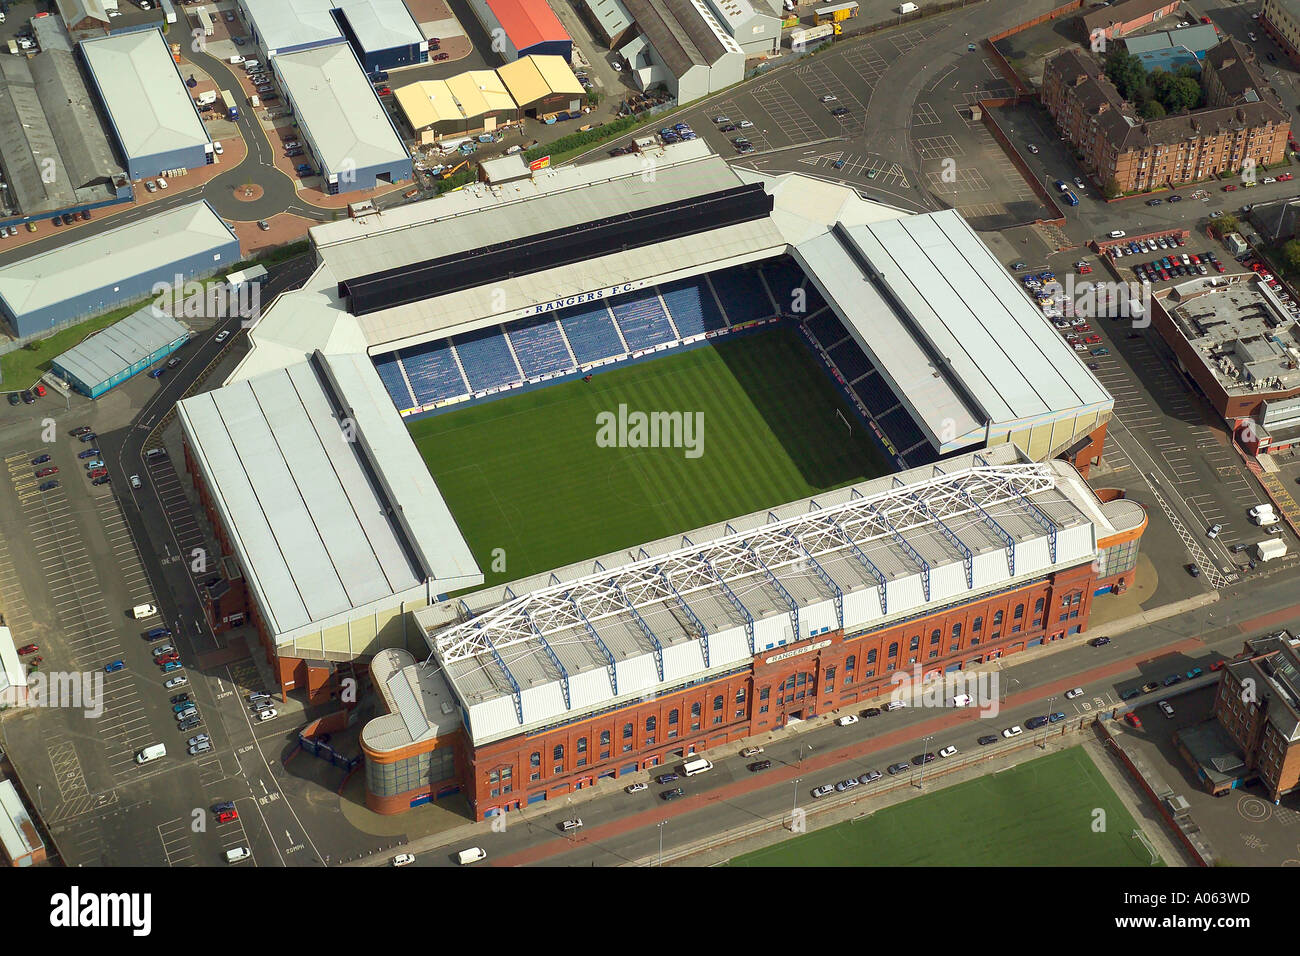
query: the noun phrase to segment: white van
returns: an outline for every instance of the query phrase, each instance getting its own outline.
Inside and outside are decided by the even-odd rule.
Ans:
[[[239,64],[245,62],[245,58],[241,55],[237,54],[229,58],[229,62],[232,64]]]
[[[1261,513],[1255,521],[1256,524],[1262,527],[1266,527],[1277,524],[1280,519],[1276,513],[1269,511],[1270,512]]]
[[[252,855],[249,848],[242,846],[226,851],[225,857],[228,864],[232,864],[248,858]]]
[[[1272,503],[1260,504],[1252,507],[1248,513],[1250,520],[1256,524],[1260,524],[1265,520],[1269,518],[1276,520]]]
[[[477,847],[471,847],[458,853],[457,858],[459,864],[466,865],[483,860],[487,855],[484,849]]]
[[[918,8],[917,4],[913,2],[907,2],[901,4],[898,8],[898,12],[900,15],[904,15],[915,12]]]
[[[713,766],[711,762],[703,758],[697,758],[684,762],[683,767],[684,775],[688,777],[711,770]]]
[[[259,61],[255,59],[249,59],[244,62],[243,66],[247,73],[252,73],[257,71],[260,65]]]
[[[138,765],[142,765],[165,756],[166,756],[166,749],[165,744],[159,743],[145,747],[135,755],[135,760]]]
[[[886,711],[892,711],[906,706],[906,702],[901,700],[893,700],[884,705],[883,710]]]
[[[131,613],[133,618],[138,620],[152,616],[158,613],[155,605],[151,604],[141,604],[133,607]]]

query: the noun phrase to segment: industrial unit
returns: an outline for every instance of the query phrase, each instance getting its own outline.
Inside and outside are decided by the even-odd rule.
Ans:
[[[493,49],[507,62],[529,54],[558,55],[568,60],[571,56],[572,40],[545,0],[469,0],[470,7],[488,35],[505,41],[502,49]]]
[[[0,311],[19,337],[46,331],[66,322],[88,317],[150,295],[157,283],[172,284],[178,274],[183,280],[209,275],[240,260],[238,237],[205,200],[160,212],[149,217],[59,247],[0,268]]]
[[[519,118],[520,112],[501,79],[495,71],[468,71],[443,80],[426,80],[398,87],[394,94],[397,105],[419,141],[424,144],[447,136],[488,131]]]
[[[156,29],[104,37],[82,42],[81,51],[120,148],[131,180],[151,178],[172,170],[198,168],[214,161],[213,146],[161,31]]]
[[[561,110],[576,112],[587,102],[586,90],[574,74],[567,61],[560,56],[531,55],[520,58],[499,68],[497,72],[509,91],[522,115],[534,118],[547,113]]]
[[[623,0],[639,29],[640,33],[617,50],[632,70],[637,87],[643,90],[661,83],[682,105],[743,81],[746,53],[738,42],[713,15],[703,0]]]
[[[192,333],[186,326],[151,304],[91,336],[52,360],[52,369],[75,390],[91,398],[97,398],[169,355],[186,343]]]
[[[429,54],[423,36],[402,0],[238,0],[254,40],[267,59],[276,55],[296,52],[347,40],[368,73],[426,62]]]
[[[411,157],[349,44],[338,43],[275,56],[271,62],[287,102],[296,115],[301,133],[320,165],[326,191],[332,194],[372,188],[379,184],[412,179]]]

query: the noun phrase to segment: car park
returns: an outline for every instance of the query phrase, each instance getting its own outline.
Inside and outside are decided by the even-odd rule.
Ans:
[[[91,479],[91,484],[94,486],[100,486],[111,483],[111,477],[107,474]]]
[[[1203,672],[1203,669],[1199,667],[1195,667],[1186,672],[1186,679],[1190,680],[1200,676]]]
[[[1026,149],[1032,154],[1039,154],[1039,148],[1034,144],[1027,144]]]
[[[845,107],[841,106],[831,110],[831,114],[838,117],[841,117],[849,114],[849,109]]]
[[[97,447],[84,450],[77,455],[78,459],[83,459],[100,456],[101,452]]]
[[[932,752],[927,752],[914,756],[912,759],[912,765],[924,765],[937,759],[935,754]]]
[[[1133,688],[1121,693],[1121,700],[1129,700],[1140,696],[1142,692],[1140,688]]]
[[[102,459],[92,459],[84,464],[84,469],[88,471],[92,471],[106,467]]]
[[[1207,529],[1206,534],[1208,538],[1213,539],[1217,538],[1222,529],[1222,525],[1218,523],[1213,524]]]
[[[16,651],[19,655],[24,656],[37,653],[40,650],[39,645],[33,643],[23,646]]]
[[[1143,693],[1149,693],[1158,689],[1160,685],[1156,682],[1148,682],[1143,684],[1141,689]]]
[[[250,704],[250,710],[254,713],[258,713],[267,710],[273,706],[271,701],[267,700],[259,700]]]
[[[168,661],[161,666],[164,673],[183,668],[183,665],[178,661]]]
[[[173,705],[186,702],[191,700],[191,696],[188,692],[174,695],[170,699],[170,703]]]
[[[1049,723],[1055,723],[1064,720],[1067,716],[1061,712],[1054,712],[1048,715]]]
[[[83,443],[89,443],[95,441],[98,437],[96,433],[92,432],[88,432],[80,436],[78,440]]]
[[[34,477],[39,478],[47,477],[57,473],[59,469],[56,465],[38,469],[34,473]]]
[[[1025,728],[1032,731],[1048,724],[1049,720],[1048,715],[1040,715],[1028,719],[1025,723]]]
[[[44,454],[32,459],[31,464],[34,465],[40,465],[50,461],[50,455]]]

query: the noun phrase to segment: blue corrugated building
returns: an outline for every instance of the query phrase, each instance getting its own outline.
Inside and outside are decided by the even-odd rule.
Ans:
[[[1215,26],[1203,24],[1176,30],[1126,38],[1121,41],[1129,53],[1137,56],[1148,72],[1158,69],[1173,73],[1182,65],[1189,65],[1199,69],[1201,60],[1208,51],[1219,43],[1219,37]]]
[[[92,398],[96,398],[171,354],[188,340],[191,334],[188,328],[151,304],[91,336],[76,346],[53,359],[52,370],[67,382],[73,389]]]
[[[267,58],[328,45],[346,39],[367,73],[428,62],[428,42],[402,0],[238,0],[241,12],[259,49]]]
[[[182,281],[222,271],[241,260],[238,238],[206,201],[198,201],[23,259],[0,268],[0,312],[19,337],[35,334],[154,295],[158,283],[173,285],[178,275]]]

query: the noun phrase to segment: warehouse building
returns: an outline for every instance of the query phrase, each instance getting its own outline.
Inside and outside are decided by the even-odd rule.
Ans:
[[[183,400],[176,406],[184,438],[185,464],[225,552],[236,560],[248,591],[248,616],[284,689],[303,688],[312,698],[322,689],[316,675],[330,672],[313,662],[343,663],[389,648],[423,644],[411,613],[455,590],[482,584],[483,578],[446,504],[388,397],[371,361],[362,353],[330,356],[317,352],[304,361]]]
[[[266,57],[296,52],[347,40],[368,73],[427,62],[427,48],[423,35],[402,0],[238,0],[253,39]]]
[[[10,627],[0,624],[0,706],[10,707],[22,705],[26,701],[28,690],[26,666],[16,651],[18,644],[14,641]]]
[[[702,0],[624,0],[640,33],[617,50],[632,70],[637,87],[642,90],[661,83],[682,105],[743,81],[746,55],[742,48],[713,15]]]
[[[522,115],[534,118],[547,113],[559,111],[577,112],[587,103],[586,89],[574,74],[567,61],[559,56],[529,55],[502,66],[496,70]]]
[[[566,795],[604,779],[677,764],[682,758],[890,694],[895,674],[916,680],[952,673],[1049,643],[1081,639],[1098,594],[1131,586],[1147,515],[1141,505],[1123,498],[1104,500],[1065,462],[1030,463],[1017,448],[1004,446],[844,488],[464,596],[415,614],[429,648],[425,660],[395,648],[373,659],[371,674],[389,713],[368,722],[362,731],[368,808],[392,814],[457,791],[477,819]]]
[[[781,35],[781,21],[762,0],[756,4],[750,0],[705,0],[707,8],[724,28],[737,42],[748,57],[775,54],[779,50]]]
[[[50,41],[52,45],[33,58],[8,56],[0,59],[0,157],[9,185],[9,199],[18,214],[30,217],[74,207],[106,202],[116,198],[119,187],[129,189],[96,103],[85,82],[66,34],[55,34]]]
[[[504,40],[504,48],[495,51],[508,62],[529,54],[558,55],[569,61],[571,54],[572,40],[545,0],[469,0],[470,6],[486,33],[493,38],[499,37]]]
[[[1085,42],[1090,42],[1093,37],[1109,40],[1119,39],[1176,13],[1180,5],[1179,0],[1120,0],[1103,7],[1089,7],[1087,12],[1076,17],[1074,21]]]
[[[168,356],[187,342],[191,333],[187,327],[151,304],[116,323],[94,334],[52,360],[53,371],[78,392],[95,399]]]
[[[155,30],[125,33],[81,43],[81,50],[132,180],[153,178],[173,170],[199,168],[214,161],[213,145],[161,31]]]
[[[401,112],[421,143],[430,143],[449,136],[460,136],[490,131],[505,123],[518,119],[521,114],[500,76],[495,71],[468,71],[445,80],[427,80],[398,87],[394,92],[395,99]]]
[[[0,779],[0,846],[9,865],[13,867],[27,867],[46,861],[46,849],[39,833],[13,782],[8,779]]]
[[[288,104],[295,115],[303,138],[320,165],[326,191],[332,194],[372,188],[383,183],[393,183],[413,178],[411,158],[370,82],[349,45],[341,42],[277,56],[271,61]]]
[[[106,34],[111,21],[108,11],[117,7],[117,0],[103,0],[56,0],[55,7],[68,32],[79,39],[86,37]]]
[[[622,0],[582,0],[580,11],[596,37],[600,39],[607,48],[615,49],[621,46],[635,34],[635,23]]]
[[[46,331],[74,319],[85,318],[151,295],[157,283],[172,284],[178,274],[183,280],[210,275],[240,260],[238,237],[205,200],[160,212],[150,217],[58,247],[0,268],[0,311],[19,337]]]

